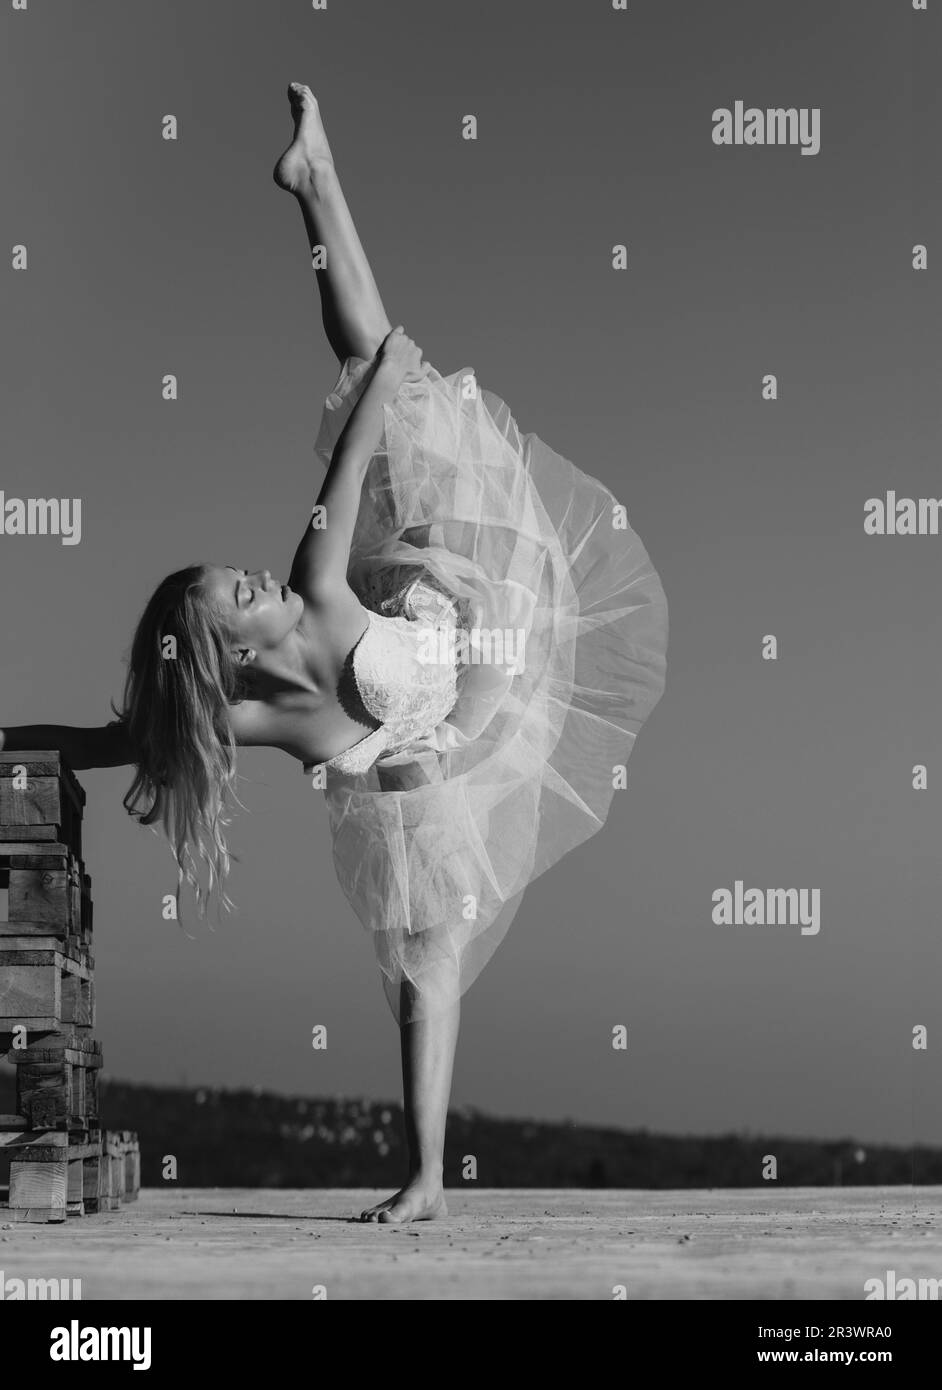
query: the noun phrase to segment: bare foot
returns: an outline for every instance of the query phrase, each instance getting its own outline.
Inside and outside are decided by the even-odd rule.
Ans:
[[[287,90],[295,127],[294,138],[273,169],[273,177],[278,186],[295,194],[306,186],[316,174],[328,168],[333,169],[333,159],[321,119],[317,101],[309,87],[299,83],[291,83]]]
[[[432,1184],[415,1179],[385,1201],[363,1212],[359,1218],[361,1222],[402,1223],[411,1221],[436,1219],[447,1215],[448,1211],[440,1183]]]

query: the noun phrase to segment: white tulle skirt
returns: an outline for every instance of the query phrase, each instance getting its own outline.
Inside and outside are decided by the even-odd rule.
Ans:
[[[395,1019],[407,1023],[451,1005],[472,983],[504,937],[528,883],[603,827],[639,731],[664,692],[669,611],[661,582],[619,499],[532,434],[520,434],[504,400],[479,386],[471,368],[443,377],[433,369],[425,381],[405,385],[385,414],[384,437],[368,468],[351,551],[349,581],[367,608],[395,614],[399,595],[437,592],[452,596],[458,613],[484,630],[525,634],[521,669],[472,664],[462,673],[457,704],[444,722],[404,753],[380,758],[364,775],[329,778],[325,789],[337,877],[359,920],[371,934]],[[367,378],[372,363],[349,357],[325,406],[315,449],[325,466]]]

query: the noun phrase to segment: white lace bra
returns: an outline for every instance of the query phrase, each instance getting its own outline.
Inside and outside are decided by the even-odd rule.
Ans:
[[[458,669],[453,658],[449,660],[447,636],[450,623],[443,621],[433,624],[400,616],[390,617],[368,610],[369,624],[351,653],[352,674],[363,706],[371,717],[382,721],[380,726],[345,750],[322,763],[303,764],[306,775],[320,765],[343,775],[357,775],[367,771],[384,752],[403,752],[411,742],[430,732],[451,712],[458,698]]]

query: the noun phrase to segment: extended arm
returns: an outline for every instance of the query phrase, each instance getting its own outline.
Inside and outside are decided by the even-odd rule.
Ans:
[[[130,764],[135,761],[125,725],[118,720],[107,725],[83,728],[67,725],[44,724],[0,728],[0,751],[12,752],[39,749],[58,749],[74,770]]]
[[[345,585],[349,556],[366,470],[384,431],[384,406],[394,400],[404,379],[416,380],[429,369],[421,361],[421,351],[398,327],[387,337],[371,375],[338,440],[316,504],[325,508],[325,525],[319,529],[309,525],[296,553],[289,579],[289,585],[307,601],[316,603]]]
[[[296,553],[289,579],[290,586],[305,599],[315,602],[324,594],[345,583],[351,545],[365,474],[370,460],[382,436],[384,424],[384,406],[395,398],[399,383],[390,368],[380,360],[338,439],[323,485],[317,499],[317,506],[324,508],[324,525],[319,529],[308,527]]]

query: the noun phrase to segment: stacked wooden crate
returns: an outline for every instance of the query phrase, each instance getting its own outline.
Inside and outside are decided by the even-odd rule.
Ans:
[[[95,1019],[91,884],[83,866],[81,836],[84,792],[57,751],[0,752],[0,1050],[15,1069],[15,1113],[0,1115],[0,1220],[49,1221],[115,1208],[138,1195],[139,1157],[136,1135],[100,1130],[97,1077],[102,1063],[101,1048],[92,1036]]]

